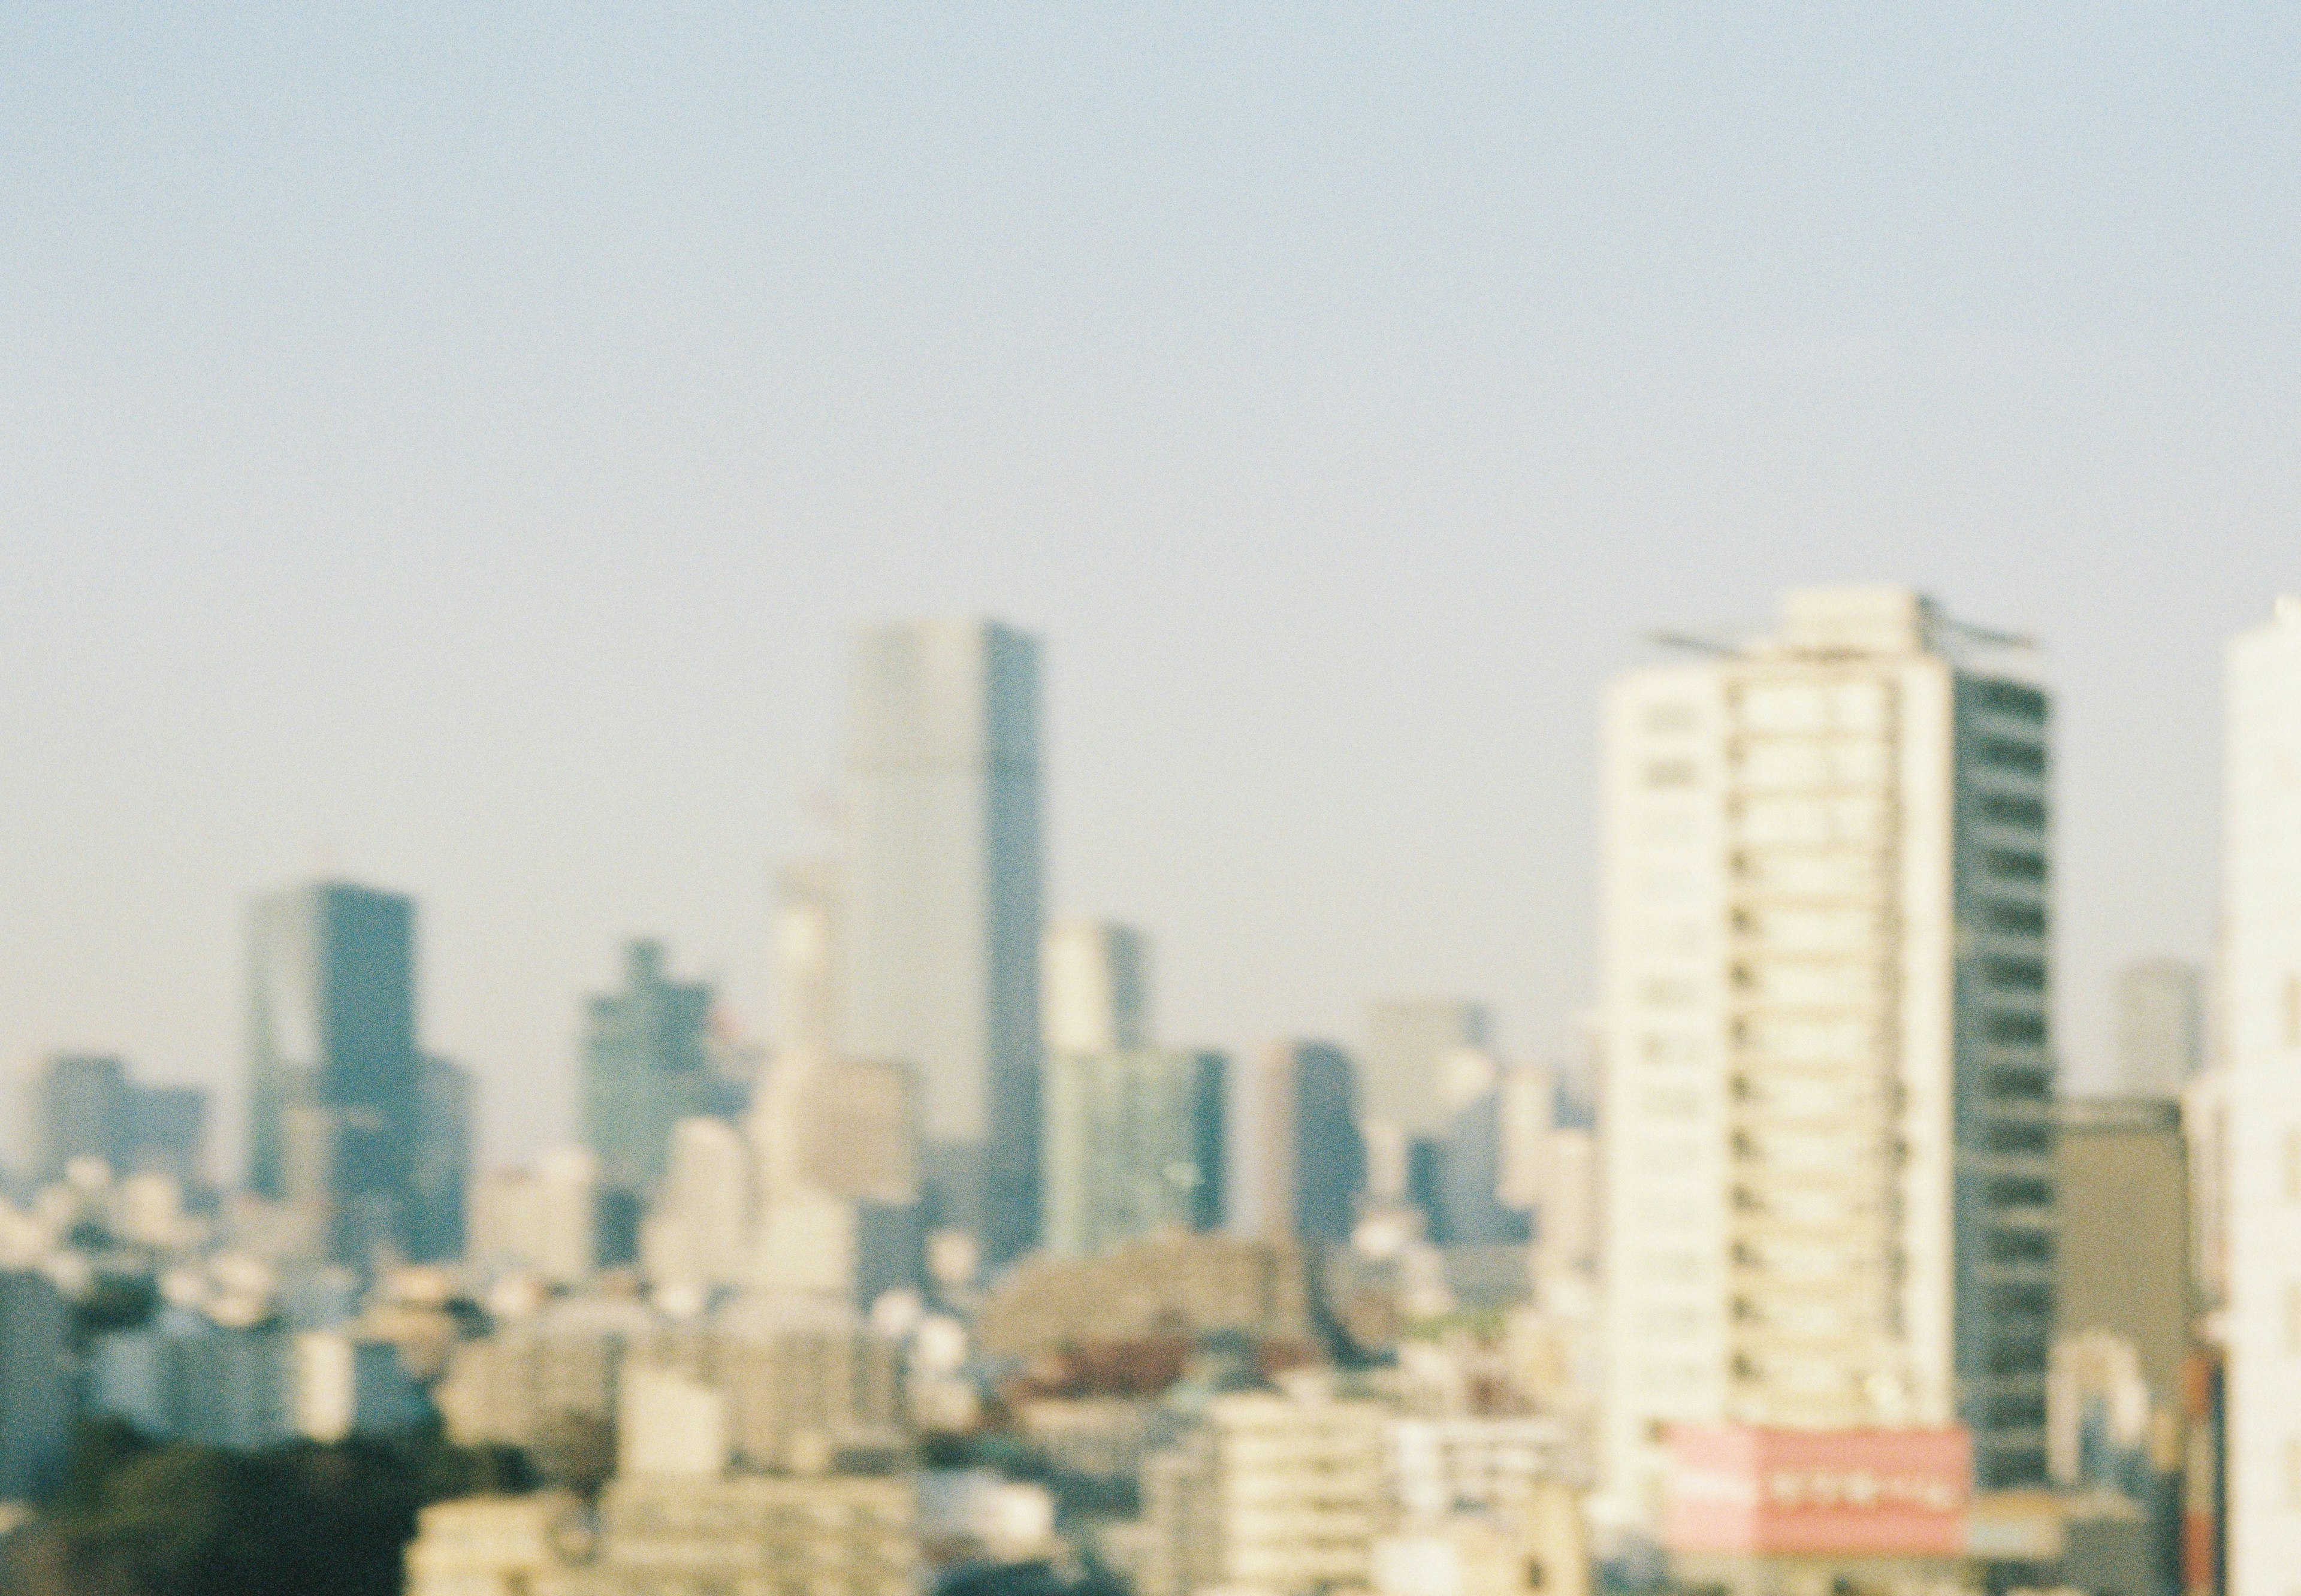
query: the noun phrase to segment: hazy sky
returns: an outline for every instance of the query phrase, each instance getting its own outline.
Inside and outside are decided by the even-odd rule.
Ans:
[[[420,898],[424,1037],[482,1073],[492,1157],[565,1132],[578,996],[611,980],[623,937],[657,933],[760,1029],[769,870],[822,840],[807,803],[835,771],[845,629],[863,617],[987,611],[1046,639],[1051,908],[1126,917],[1153,932],[1163,1032],[1238,1048],[1283,1030],[1354,1035],[1368,996],[1451,989],[1492,999],[1515,1050],[1560,1049],[1591,984],[1595,697],[1651,629],[1759,623],[1790,582],[1904,580],[1978,621],[2038,634],[2060,697],[2059,1015],[2073,1074],[2099,1065],[2109,972],[2129,956],[2211,947],[2222,643],[2301,580],[2301,13],[2289,5],[1733,5],[171,6],[19,0],[0,8],[0,1061],[64,1047],[118,1049],[150,1075],[230,1084],[240,1071],[245,899],[319,868]]]

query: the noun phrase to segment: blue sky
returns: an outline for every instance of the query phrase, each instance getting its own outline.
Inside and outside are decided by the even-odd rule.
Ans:
[[[0,16],[0,1064],[68,1045],[117,1048],[153,1075],[230,1083],[240,1068],[240,914],[249,893],[322,867],[421,898],[427,1038],[481,1071],[498,1156],[562,1133],[578,994],[612,978],[623,936],[657,933],[760,1026],[768,872],[822,841],[808,806],[835,769],[844,629],[869,616],[987,611],[1040,631],[1049,648],[1052,907],[1136,920],[1154,935],[1165,1033],[1238,1048],[1284,1031],[1353,1036],[1368,996],[1460,990],[1494,1001],[1513,1049],[1558,1052],[1589,989],[1596,693],[1654,628],[1757,624],[1790,582],[1903,580],[1976,620],[2037,634],[2060,698],[2060,1017],[2073,1075],[2098,1067],[2109,971],[2135,954],[2211,948],[2221,647],[2300,581],[2301,21],[2286,6],[1955,6],[139,7],[22,1]]]

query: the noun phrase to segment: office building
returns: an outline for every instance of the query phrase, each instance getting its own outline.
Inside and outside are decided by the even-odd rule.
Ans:
[[[924,1104],[925,1194],[932,1224],[976,1233],[984,1259],[995,1265],[1017,1256],[1035,1241],[1039,1171],[1041,850],[1037,643],[1028,636],[987,621],[924,621],[865,629],[855,640],[846,773],[847,870],[840,940],[841,1018],[848,1056],[906,1063],[916,1068]]]
[[[130,1101],[130,1144],[128,1162],[132,1172],[172,1176],[181,1189],[190,1191],[206,1184],[205,1151],[208,1094],[196,1086],[155,1086],[133,1088]]]
[[[1071,1259],[1040,1255],[1020,1261],[987,1293],[975,1318],[975,1333],[985,1353],[1027,1360],[1083,1345],[1176,1336],[1197,1339],[1225,1333],[1303,1352],[1312,1344],[1309,1287],[1302,1250],[1289,1237],[1265,1241],[1167,1231],[1092,1258]]]
[[[469,1262],[482,1274],[531,1273],[554,1284],[576,1285],[588,1279],[602,1263],[602,1205],[597,1159],[587,1148],[567,1147],[546,1151],[532,1168],[491,1172],[477,1182],[473,1194],[468,1250]]]
[[[1458,998],[1382,999],[1368,1006],[1366,1040],[1359,1085],[1360,1106],[1368,1121],[1387,1126],[1406,1140],[1438,1137],[1444,1130],[1444,1114],[1439,1104],[1441,1060],[1455,1049],[1487,1049],[1494,1045],[1494,1028],[1485,1005]]]
[[[2116,1095],[2176,1099],[2205,1065],[2205,1012],[2203,970],[2191,962],[2171,958],[2153,958],[2130,964],[2119,972],[2116,982]]]
[[[2286,1596],[2301,1588],[2301,597],[2280,597],[2272,621],[2236,639],[2228,659],[2222,883],[2222,1034],[2228,1074],[2225,1084],[2227,1435],[2228,1587],[2234,1596]]]
[[[380,1248],[405,1249],[419,1100],[414,980],[414,907],[406,897],[340,883],[316,883],[269,895],[255,903],[251,920],[248,1185],[260,1195],[300,1205],[323,1224],[333,1257],[365,1265]]]
[[[1293,1235],[1306,1242],[1337,1244],[1348,1241],[1356,1224],[1358,1198],[1365,1184],[1365,1153],[1356,1109],[1353,1065],[1348,1054],[1334,1044],[1318,1040],[1274,1043],[1259,1058],[1254,1081],[1251,1156],[1258,1200],[1258,1219],[1266,1235]]]
[[[1046,1055],[1094,1055],[1145,1048],[1151,1042],[1148,937],[1132,926],[1092,920],[1068,920],[1050,926],[1044,938],[1042,957],[1042,1032]]]
[[[1205,1232],[1218,1227],[1224,1217],[1226,1061],[1219,1053],[1139,1048],[1107,1052],[1050,1052],[1045,1089],[1043,1241],[1047,1251],[1064,1257],[1092,1257],[1169,1226]]]
[[[2183,1366],[2194,1343],[2197,1307],[2192,1283],[2189,1176],[2179,1104],[2168,1099],[2065,1099],[2058,1105],[2054,1159],[2058,1215],[2055,1258],[2056,1332],[2061,1336],[2108,1333],[2132,1348],[2155,1408],[2170,1413],[2179,1408]]]
[[[741,1135],[727,1122],[704,1116],[680,1120],[673,1131],[665,1175],[641,1229],[640,1259],[643,1275],[656,1283],[733,1287],[749,1276],[754,1219],[751,1157]]]
[[[71,1308],[46,1275],[30,1271],[0,1272],[0,1502],[21,1502],[40,1497],[62,1480],[76,1402]]]
[[[643,1196],[653,1192],[665,1174],[674,1125],[690,1116],[733,1113],[739,1107],[736,1086],[716,1070],[707,1041],[714,995],[708,983],[675,982],[666,974],[663,947],[653,940],[636,940],[626,947],[623,990],[590,999],[582,1043],[582,1121],[585,1143],[598,1158],[602,1186]]]
[[[2047,1033],[2048,699],[2038,688],[1988,667],[1987,651],[2010,641],[1956,625],[1924,597],[1896,588],[1793,590],[1775,635],[1631,673],[1613,683],[1604,711],[1602,956],[1608,1372],[1606,1463],[1610,1511],[1651,1525],[1666,1475],[1661,1439],[1672,1425],[1969,1430],[1982,1486],[2043,1481],[2046,1378],[2053,1320],[2054,1063]]]
[[[1268,1392],[1216,1396],[1206,1407],[1201,1423],[1176,1447],[1150,1458],[1143,1471],[1142,1493],[1148,1549],[1136,1584],[1142,1596],[1189,1596],[1215,1588],[1283,1592],[1363,1588],[1370,1583],[1374,1544],[1385,1515],[1384,1471],[1385,1408],[1368,1401],[1297,1400]]]
[[[427,1057],[418,1067],[416,1141],[410,1168],[407,1249],[410,1258],[426,1263],[463,1258],[466,1242],[466,1199],[472,1168],[474,1087],[470,1074],[447,1059]]]
[[[1499,1247],[1529,1242],[1540,1157],[1538,1131],[1546,1129],[1549,1089],[1543,1072],[1507,1066],[1482,1049],[1451,1049],[1440,1061],[1438,1092],[1444,1128],[1432,1145],[1435,1154],[1426,1210],[1426,1233],[1430,1241],[1446,1247]]]
[[[75,1159],[99,1159],[114,1176],[127,1174],[134,1132],[132,1107],[135,1094],[122,1063],[115,1057],[68,1054],[51,1057],[38,1073],[33,1090],[36,1140],[34,1167],[42,1181],[61,1180]]]

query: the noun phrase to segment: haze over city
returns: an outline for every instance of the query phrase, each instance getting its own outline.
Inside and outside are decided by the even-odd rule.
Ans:
[[[29,4],[1,17],[0,313],[0,1057],[70,1044],[127,1053],[155,1076],[231,1087],[242,1044],[240,926],[253,894],[316,872],[391,884],[421,898],[425,1032],[482,1078],[491,1158],[563,1135],[578,995],[610,980],[622,938],[656,933],[760,1029],[770,865],[811,847],[833,773],[849,628],[912,613],[993,614],[1046,643],[1050,909],[1122,915],[1157,932],[1161,1032],[1237,1047],[1281,1032],[1351,1033],[1370,990],[1483,994],[1512,1050],[1562,1057],[1591,991],[1595,689],[1659,629],[1746,632],[1795,581],[1904,581],[1979,622],[2037,636],[2057,699],[2057,1010],[2071,1078],[2100,1067],[2111,969],[2131,956],[2209,948],[2218,648],[2296,574],[2297,226],[2296,22],[2278,7],[1821,9],[1750,29],[1738,11],[968,8],[887,17],[412,7],[193,13]]]

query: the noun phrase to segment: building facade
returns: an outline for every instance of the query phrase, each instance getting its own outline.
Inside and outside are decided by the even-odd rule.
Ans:
[[[1609,1370],[1606,1465],[1610,1499],[1635,1522],[1658,1515],[1668,1426],[1720,1423],[1820,1429],[1967,1427],[1985,1486],[2042,1481],[2046,1370],[2052,1326],[2054,1064],[2047,1034],[2048,700],[2037,687],[1971,664],[1964,645],[2004,642],[1954,626],[1923,597],[1896,588],[1795,590],[1776,636],[1619,678],[1604,710],[1602,982]]]
[[[848,1056],[906,1063],[916,1070],[924,1101],[925,1196],[933,1225],[974,1233],[991,1264],[1017,1257],[1036,1241],[1039,1182],[1041,844],[1037,641],[994,622],[917,621],[863,630],[855,639],[846,773],[847,876],[841,905],[839,1013]]]
[[[590,999],[582,1043],[582,1124],[585,1142],[598,1158],[602,1186],[631,1193],[650,1194],[665,1176],[674,1126],[689,1116],[727,1114],[738,1107],[734,1086],[715,1068],[707,1042],[714,993],[707,982],[680,982],[668,977],[662,946],[649,940],[627,946],[623,990]]]
[[[1259,1223],[1265,1233],[1331,1245],[1348,1241],[1356,1225],[1358,1199],[1366,1183],[1366,1152],[1356,1108],[1355,1071],[1349,1054],[1332,1043],[1312,1040],[1275,1043],[1259,1059],[1256,1078],[1251,1156],[1258,1193]]]
[[[2237,639],[2229,655],[2222,893],[2226,1166],[2229,1589],[2233,1596],[2289,1596],[2301,1590],[2301,598],[2282,597],[2270,623]]]
[[[365,1263],[379,1246],[405,1247],[419,1106],[414,975],[414,907],[406,897],[341,883],[317,883],[272,894],[256,902],[251,917],[248,1185],[261,1196],[305,1206],[323,1225],[331,1253],[345,1262]]]
[[[1226,1060],[1219,1053],[1136,1048],[1119,1051],[1050,1053],[1045,1087],[1043,1246],[1057,1257],[1092,1257],[1167,1227],[1210,1232],[1224,1218]]]

